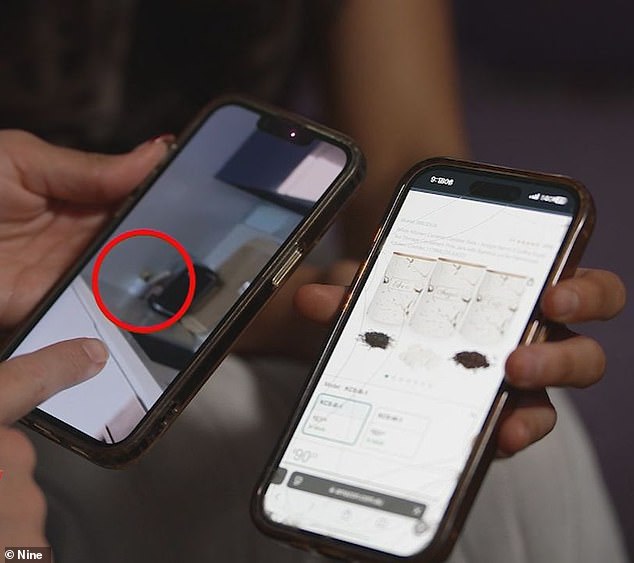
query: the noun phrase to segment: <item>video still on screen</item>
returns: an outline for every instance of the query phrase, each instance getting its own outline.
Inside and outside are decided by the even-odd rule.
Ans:
[[[287,138],[262,126],[262,115],[241,105],[226,105],[214,110],[103,245],[14,351],[13,355],[23,354],[55,342],[76,337],[95,337],[104,340],[111,354],[105,368],[95,378],[56,395],[41,405],[40,409],[88,435],[105,443],[116,443],[126,438],[195,354],[211,332],[345,166],[347,156],[342,149],[306,133],[299,139]],[[195,289],[190,293],[191,271],[195,273]]]

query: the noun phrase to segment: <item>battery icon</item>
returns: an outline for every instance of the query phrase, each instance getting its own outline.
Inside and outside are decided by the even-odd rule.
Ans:
[[[554,196],[552,202],[558,205],[566,205],[568,202],[568,198],[564,196]]]
[[[545,194],[540,193],[536,193],[528,196],[530,199],[537,200],[562,206],[568,204],[568,199],[566,196]]]

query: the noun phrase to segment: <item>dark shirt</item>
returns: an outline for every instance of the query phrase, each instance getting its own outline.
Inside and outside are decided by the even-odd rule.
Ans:
[[[243,93],[284,105],[298,95],[298,86],[315,61],[315,54],[325,52],[328,25],[336,9],[334,3],[293,0],[185,0],[181,2],[156,0],[4,0],[0,6],[0,128],[24,128],[55,142],[88,149],[111,151],[125,150],[156,134],[180,131],[208,100],[225,93]]]

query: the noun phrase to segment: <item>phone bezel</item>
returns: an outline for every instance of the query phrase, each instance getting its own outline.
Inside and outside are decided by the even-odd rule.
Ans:
[[[198,350],[192,361],[173,381],[129,436],[115,444],[107,444],[99,441],[39,409],[33,411],[20,421],[27,426],[102,467],[117,468],[124,466],[141,455],[171,424],[221,363],[235,341],[279,287],[279,274],[283,272],[284,281],[330,226],[365,174],[365,160],[360,150],[352,140],[341,133],[303,117],[241,95],[228,95],[214,100],[205,107],[170,147],[165,157],[121,205],[108,223],[96,236],[65,275],[59,279],[4,345],[0,360],[6,359],[100,248],[178,155],[186,149],[188,142],[212,114],[223,107],[233,105],[258,113],[261,118],[268,117],[293,125],[316,138],[341,148],[346,153],[346,165],[340,174],[288,237]]]
[[[387,237],[415,178],[431,168],[441,167],[496,176],[501,179],[516,180],[566,188],[577,195],[578,207],[539,296],[519,343],[526,344],[545,340],[550,323],[541,316],[539,302],[544,290],[562,279],[573,275],[593,230],[596,213],[594,203],[589,192],[580,182],[565,176],[508,168],[500,166],[441,157],[425,160],[413,166],[402,178],[375,238],[370,253],[359,269],[347,294],[340,314],[300,397],[297,405],[282,437],[267,465],[252,498],[251,507],[252,518],[259,529],[265,533],[305,550],[315,550],[326,555],[350,560],[387,561],[410,561],[420,563],[444,560],[451,552],[496,450],[495,438],[499,421],[515,401],[516,391],[505,382],[500,385],[481,430],[478,434],[442,520],[433,538],[423,550],[410,556],[397,556],[308,531],[300,530],[276,523],[268,519],[263,509],[263,499],[270,481],[308,405],[324,369]]]

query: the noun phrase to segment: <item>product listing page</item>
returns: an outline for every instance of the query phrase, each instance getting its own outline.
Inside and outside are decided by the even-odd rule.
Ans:
[[[409,191],[336,344],[265,497],[265,509],[272,520],[399,555],[409,555],[422,549],[431,539],[445,511],[468,456],[503,379],[506,358],[519,341],[571,222],[570,215],[421,191]]]

